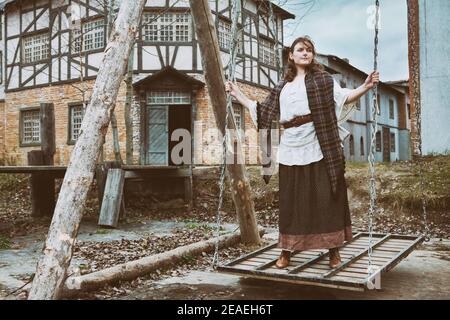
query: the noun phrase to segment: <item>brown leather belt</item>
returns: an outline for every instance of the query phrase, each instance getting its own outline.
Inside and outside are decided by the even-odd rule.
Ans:
[[[308,115],[297,116],[292,119],[291,120],[280,124],[284,129],[288,129],[287,128],[300,126],[307,123],[312,122],[312,119],[311,114],[306,114]]]

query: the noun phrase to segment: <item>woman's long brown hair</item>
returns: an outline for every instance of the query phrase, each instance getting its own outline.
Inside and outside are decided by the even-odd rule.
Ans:
[[[313,59],[311,63],[306,68],[306,73],[311,73],[324,70],[323,66],[315,60],[316,54],[315,46],[313,42],[309,36],[303,36],[295,39],[291,45],[290,49],[290,53],[293,53],[296,45],[300,42],[304,43],[308,48],[312,49],[313,55]],[[297,74],[297,69],[294,61],[290,59],[288,55],[288,61],[285,74],[284,79],[289,82],[293,81]]]

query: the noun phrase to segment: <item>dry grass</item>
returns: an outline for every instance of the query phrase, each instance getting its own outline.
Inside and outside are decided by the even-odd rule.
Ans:
[[[376,165],[377,199],[378,202],[393,209],[400,210],[406,209],[418,214],[422,209],[422,194],[420,190],[420,186],[419,163],[409,161],[408,162],[382,163]],[[427,209],[432,210],[450,210],[450,156],[424,157],[423,168],[424,194]],[[368,164],[356,163],[348,163],[346,176],[349,189],[356,197],[368,199],[368,183],[369,179]]]

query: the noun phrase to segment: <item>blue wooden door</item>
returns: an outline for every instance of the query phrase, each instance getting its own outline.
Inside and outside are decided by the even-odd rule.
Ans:
[[[148,131],[147,164],[154,165],[168,165],[168,106],[152,105],[148,107]]]

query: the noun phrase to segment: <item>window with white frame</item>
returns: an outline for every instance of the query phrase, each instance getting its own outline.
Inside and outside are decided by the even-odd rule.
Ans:
[[[191,16],[187,13],[166,13],[162,14],[154,13],[145,13],[143,19],[143,27],[142,31],[144,40],[152,42],[190,42],[192,37],[191,24]]]
[[[47,33],[41,34],[31,36],[23,37],[23,63],[30,63],[47,59],[49,56],[49,35]]]
[[[73,30],[72,53],[79,53],[81,49],[81,51],[89,51],[103,48],[105,44],[105,24],[104,19],[100,19],[92,21],[86,22],[82,24],[81,30]]]
[[[261,38],[259,40],[259,57],[260,61],[267,64],[272,66],[276,66],[277,64],[276,59],[276,55],[273,43],[265,39]]]
[[[69,107],[70,113],[70,120],[69,133],[70,137],[69,138],[70,142],[75,142],[78,138],[80,134],[81,125],[84,115],[84,106],[81,104],[77,105],[74,105]]]
[[[147,96],[147,104],[156,104],[160,105],[175,104],[191,104],[191,96],[189,92],[175,91],[150,91]]]
[[[25,144],[40,143],[40,113],[39,109],[34,109],[32,110],[25,110],[21,112],[22,132],[22,143]]]
[[[222,49],[226,50],[230,50],[231,43],[232,39],[232,27],[231,23],[228,22],[221,19],[219,19],[218,26],[218,37],[219,47]],[[242,53],[242,42],[243,42],[240,38],[237,44],[238,53]],[[240,32],[239,31],[237,37],[241,38],[242,37]]]
[[[219,18],[218,27],[218,40],[220,48],[228,50],[230,49],[231,33],[231,24],[227,22],[220,19]]]

